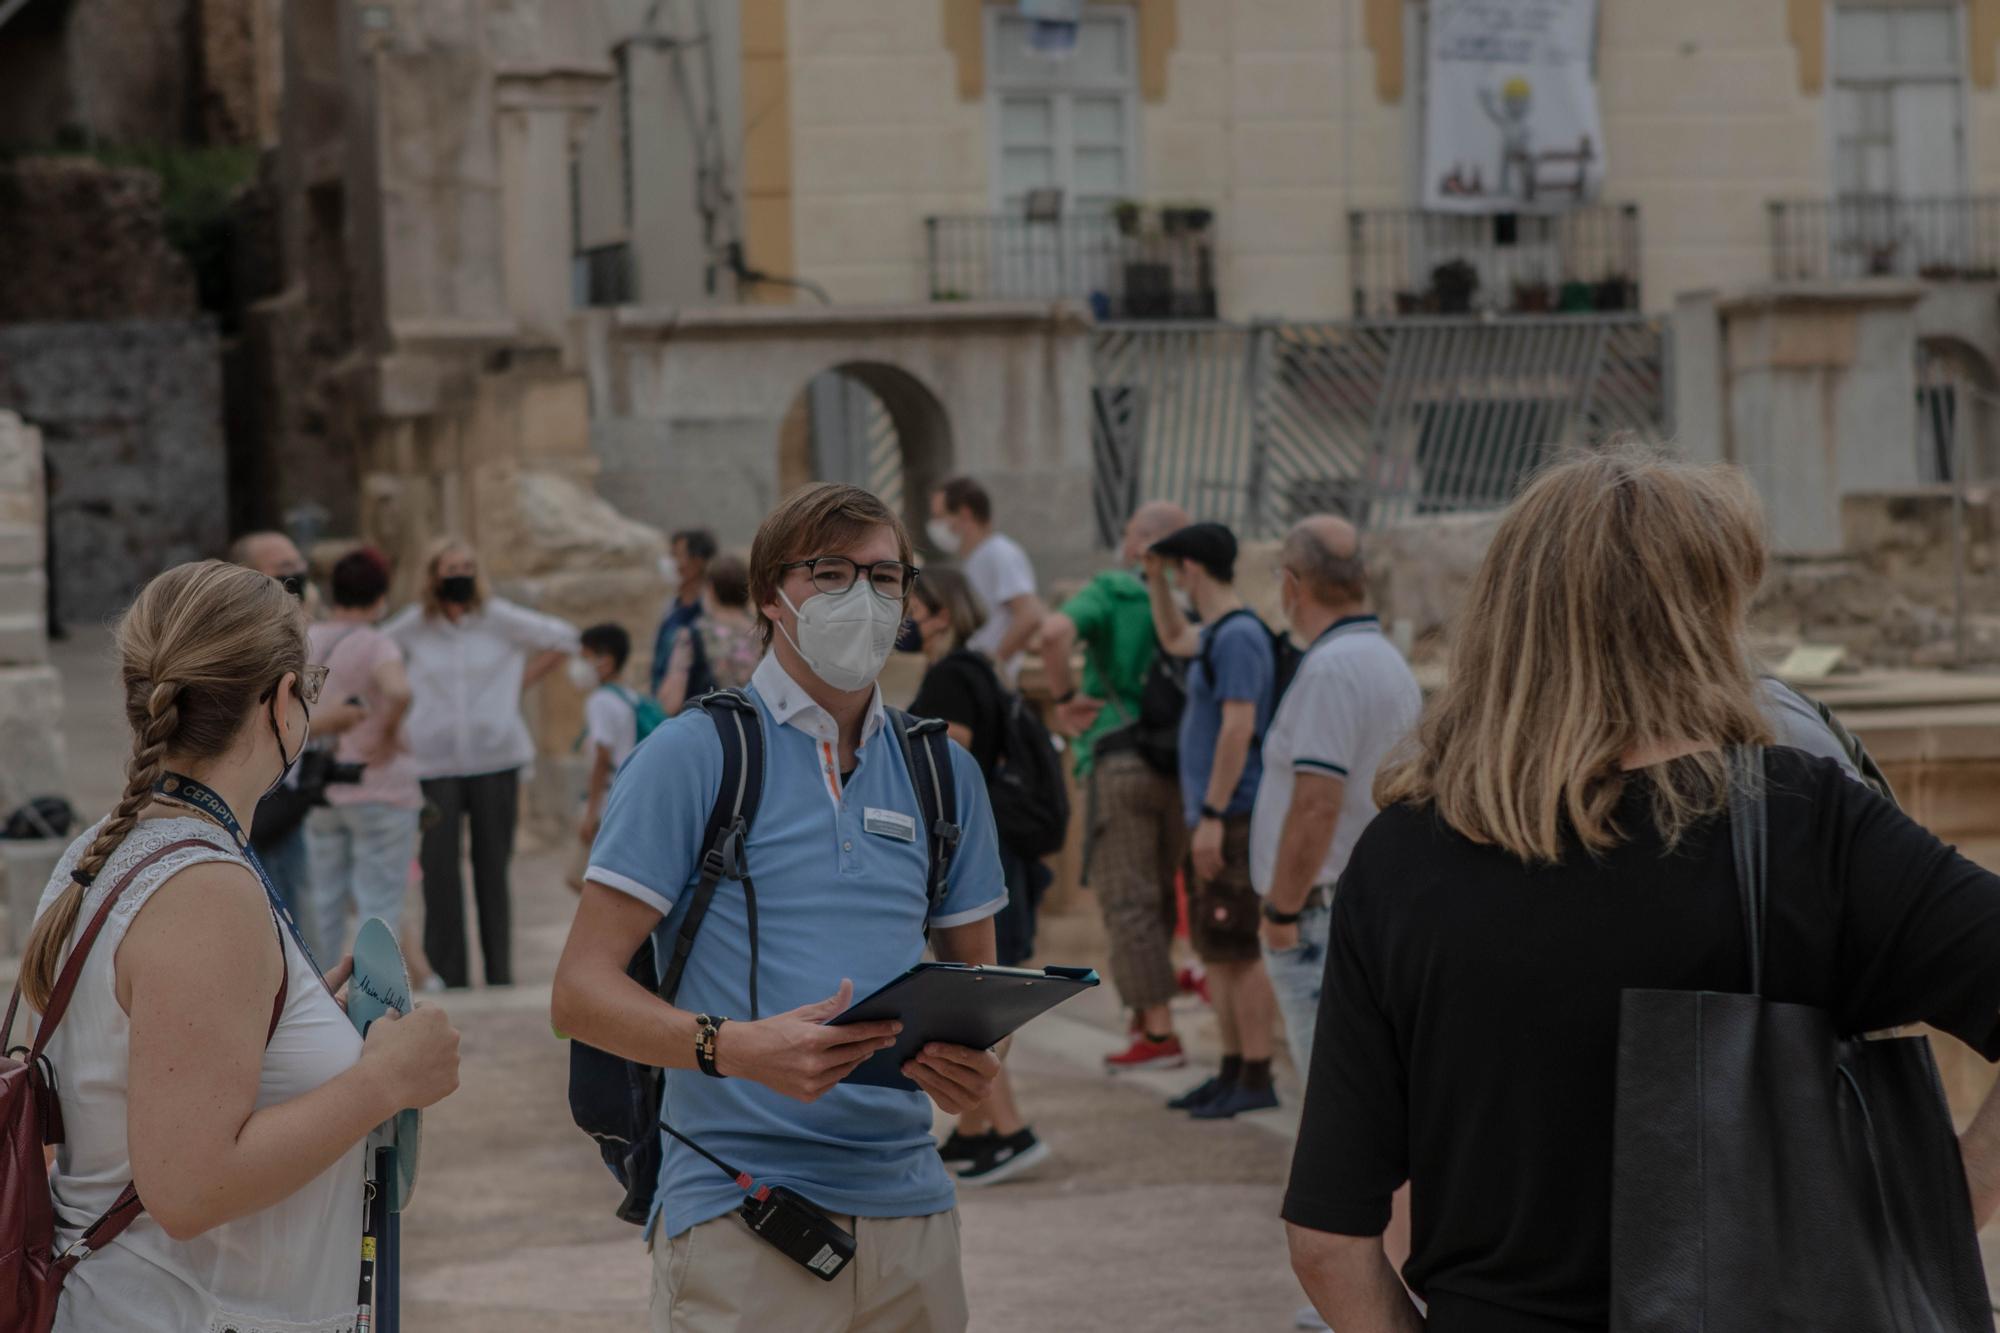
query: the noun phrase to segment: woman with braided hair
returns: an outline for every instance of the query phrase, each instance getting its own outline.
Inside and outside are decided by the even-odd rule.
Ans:
[[[60,1251],[135,1184],[144,1212],[71,1272],[58,1307],[57,1331],[144,1328],[250,1333],[353,1333],[364,1206],[363,1138],[398,1109],[431,1105],[457,1086],[457,1034],[435,1008],[375,1023],[364,1040],[353,1031],[335,994],[352,968],[345,959],[323,978],[245,845],[255,805],[304,750],[323,668],[308,668],[304,612],[279,582],[244,567],[205,561],[173,568],[150,582],[118,626],[120,669],[134,747],[118,806],[70,847],[46,889],[21,969],[21,991],[37,1014],[49,1006],[77,935],[109,907],[48,1046],[65,1129],[53,1189]]]

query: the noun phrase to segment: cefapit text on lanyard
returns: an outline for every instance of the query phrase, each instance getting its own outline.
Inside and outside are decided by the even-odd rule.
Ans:
[[[243,829],[229,805],[213,789],[193,778],[170,772],[156,780],[154,792],[168,801],[194,809],[210,817],[231,836],[260,880],[273,910],[285,925],[309,964],[324,983],[324,973],[304,940],[291,910],[277,890],[250,844],[248,833]]]

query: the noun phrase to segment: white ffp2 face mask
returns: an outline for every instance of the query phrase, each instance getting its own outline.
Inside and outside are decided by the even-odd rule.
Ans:
[[[811,670],[830,686],[841,691],[858,691],[874,683],[888,657],[904,618],[903,604],[886,600],[871,590],[866,579],[859,578],[846,592],[836,595],[821,594],[809,597],[801,608],[780,590],[780,596],[797,616],[798,636],[786,635]]]
[[[600,683],[596,666],[590,661],[580,656],[573,656],[568,660],[567,671],[568,677],[573,687],[582,692],[588,692],[597,688]]]
[[[962,544],[960,535],[945,519],[933,517],[926,522],[926,532],[933,546],[946,555],[956,555]]]

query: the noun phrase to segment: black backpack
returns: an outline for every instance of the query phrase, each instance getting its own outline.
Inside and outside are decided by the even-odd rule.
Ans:
[[[1127,751],[1136,752],[1157,774],[1177,778],[1179,730],[1187,699],[1187,660],[1168,654],[1155,637],[1155,649],[1140,688],[1137,718],[1098,734],[1092,753],[1097,758]],[[1101,672],[1106,681],[1110,675]]]
[[[1071,810],[1059,752],[1037,711],[1017,692],[1007,689],[988,659],[972,653],[990,679],[1000,703],[1002,734],[988,793],[999,839],[1020,857],[1035,861],[1059,853],[1066,839]]]
[[[1253,610],[1240,607],[1219,618],[1208,635],[1204,638],[1199,658],[1213,688],[1213,668],[1210,659],[1210,648],[1221,627],[1236,617],[1249,617],[1269,636],[1273,657],[1274,671],[1271,716],[1275,716],[1276,709],[1296,675],[1305,654],[1290,638],[1289,634],[1271,630]]]
[[[712,692],[693,701],[715,725],[723,753],[722,782],[705,830],[700,876],[668,957],[662,959],[657,933],[641,945],[628,964],[627,974],[672,1004],[691,951],[718,886],[727,879],[742,884],[750,933],[750,1018],[758,1018],[756,893],[743,854],[762,794],[765,776],[763,724],[756,704],[742,690]],[[616,1211],[620,1219],[643,1226],[650,1214],[662,1157],[659,1131],[664,1083],[663,1071],[572,1040],[568,1098],[575,1123],[597,1141],[602,1157],[627,1192]],[[927,890],[932,914],[943,900],[960,830],[955,820],[956,796],[945,725],[887,709],[888,720],[902,750],[927,832],[929,863]]]

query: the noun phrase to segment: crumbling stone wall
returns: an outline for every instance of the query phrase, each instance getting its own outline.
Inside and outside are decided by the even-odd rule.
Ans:
[[[214,326],[204,319],[178,319],[0,325],[0,403],[40,428],[46,453],[55,554],[53,576],[58,613],[67,621],[107,617],[122,609],[148,577],[173,563],[220,554],[226,542],[227,468],[222,430],[220,352]]]
[[[38,433],[13,413],[0,410],[0,818],[35,796],[65,794],[66,755],[59,723],[62,713],[60,682],[48,659],[44,612],[45,509],[42,442]],[[63,845],[56,840],[0,841],[0,955],[17,952],[45,879]]]
[[[165,239],[159,178],[146,170],[109,167],[82,157],[36,157],[0,164],[0,323],[145,318],[186,318],[197,310],[196,283],[188,263]]]

